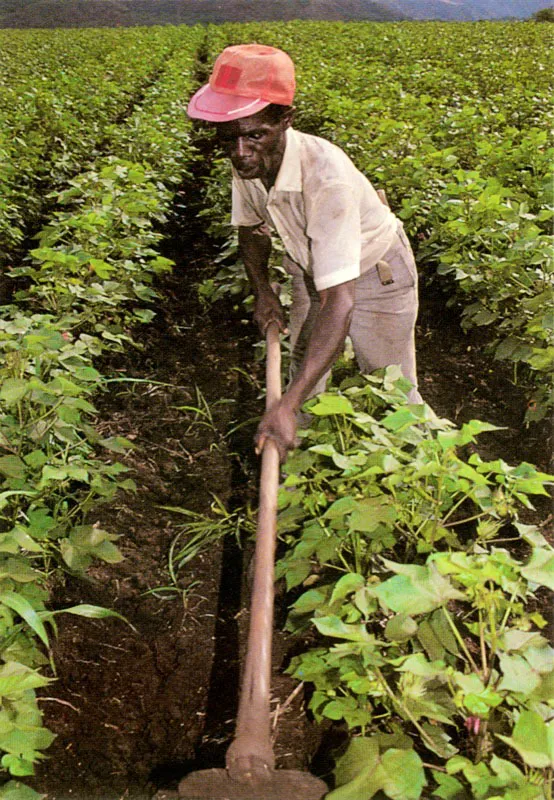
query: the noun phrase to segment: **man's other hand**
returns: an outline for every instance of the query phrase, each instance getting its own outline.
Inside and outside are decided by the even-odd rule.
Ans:
[[[285,314],[278,297],[272,289],[269,288],[258,294],[255,301],[253,318],[263,335],[265,335],[268,325],[274,322],[278,325],[279,331],[284,334],[288,333],[285,320]]]
[[[295,411],[291,409],[284,397],[265,413],[260,423],[254,440],[256,452],[259,456],[268,438],[273,440],[277,447],[281,464],[286,460],[288,451],[294,449],[296,445],[297,418]]]

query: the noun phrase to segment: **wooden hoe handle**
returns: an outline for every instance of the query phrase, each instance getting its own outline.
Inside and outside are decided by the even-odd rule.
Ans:
[[[241,690],[235,737],[226,755],[226,766],[231,778],[246,783],[266,777],[274,768],[275,762],[270,733],[270,693],[274,595],[274,566],[276,535],[277,499],[279,479],[279,455],[277,447],[271,439],[267,439],[262,451],[259,507],[257,525],[254,572],[248,645]],[[266,330],[267,357],[266,366],[266,410],[281,398],[280,366],[281,362],[279,331],[277,323],[271,323]]]

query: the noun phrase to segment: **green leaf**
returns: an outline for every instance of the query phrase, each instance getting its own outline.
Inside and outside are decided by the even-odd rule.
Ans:
[[[12,776],[29,776],[34,774],[34,768],[32,762],[28,760],[12,754],[6,753],[1,760],[1,764],[3,768],[8,770]]]
[[[433,772],[433,776],[439,786],[433,791],[433,797],[441,798],[441,800],[467,800],[467,795],[463,786],[457,779],[450,775],[434,771]]]
[[[116,270],[116,267],[100,259],[90,258],[90,265],[95,273],[101,278],[108,278],[110,274]]]
[[[407,672],[411,675],[416,675],[428,679],[444,676],[445,664],[441,661],[431,663],[427,661],[423,653],[414,653],[406,658],[398,669],[400,672]]]
[[[76,606],[65,608],[55,612],[56,614],[63,613],[67,613],[78,616],[94,619],[116,618],[133,627],[125,617],[115,611],[99,606],[88,604],[81,604]]]
[[[51,680],[37,671],[25,665],[15,661],[9,661],[0,667],[0,696],[5,697],[12,697],[37,688],[43,687],[49,684]]]
[[[302,583],[307,578],[311,571],[311,563],[309,559],[296,559],[291,562],[284,562],[286,570],[285,574],[286,579],[287,591]]]
[[[377,497],[365,498],[357,502],[356,507],[350,518],[349,527],[353,530],[365,532],[373,532],[381,523],[392,525],[395,521],[397,517],[397,512],[394,506],[394,501],[387,496],[382,495]]]
[[[500,665],[503,676],[498,686],[498,691],[510,691],[520,693],[527,695],[533,692],[539,686],[541,679],[540,674],[532,668],[525,658],[518,654],[513,655],[499,654]]]
[[[326,636],[358,642],[372,642],[373,638],[367,631],[364,624],[346,624],[338,616],[329,616],[325,617],[314,618],[313,623],[321,633]]]
[[[35,450],[24,456],[25,463],[32,469],[38,469],[46,463],[47,459],[47,455],[41,450]]]
[[[23,557],[17,558],[0,559],[0,579],[9,578],[20,583],[28,583],[36,580],[40,577],[41,573],[31,567],[27,559]]]
[[[99,558],[107,563],[113,564],[121,562],[124,558],[120,550],[110,541],[103,541],[94,548],[91,552],[96,558]]]
[[[88,366],[82,366],[77,368],[73,371],[73,375],[78,379],[87,382],[98,382],[102,379],[102,375],[98,371],[92,367]]]
[[[347,497],[342,497],[335,501],[328,507],[323,516],[328,519],[339,519],[350,513],[356,509],[358,505],[357,501],[348,495]]]
[[[144,309],[134,308],[133,311],[134,316],[141,322],[145,324],[149,323],[153,320],[157,313],[150,309]]]
[[[365,585],[365,581],[362,575],[354,573],[347,573],[338,580],[335,585],[330,600],[330,605],[333,605],[336,601],[344,598],[349,594],[356,591]]]
[[[418,800],[426,782],[422,762],[418,755],[412,750],[390,748],[379,757],[378,737],[365,738],[361,737],[352,739],[346,752],[337,762],[335,773],[338,788],[326,795],[326,800],[369,800],[382,789],[391,800]]]
[[[389,641],[406,642],[414,636],[418,630],[418,625],[407,613],[400,613],[388,620],[385,629],[385,636]]]
[[[50,645],[46,629],[39,615],[26,598],[21,595],[10,591],[0,593],[0,603],[3,603],[13,610],[22,617],[46,646]]]
[[[129,440],[124,437],[116,436],[105,439],[100,439],[98,443],[100,445],[111,451],[123,454],[127,453],[129,449],[133,449],[135,445]]]
[[[377,597],[391,610],[398,613],[417,614],[429,612],[441,606],[454,599],[465,599],[465,595],[453,587],[449,581],[439,573],[433,562],[429,567],[423,566],[398,564],[385,560],[387,567],[393,571],[400,573],[379,585],[374,591]]]
[[[512,763],[500,758],[493,754],[491,761],[491,766],[497,776],[503,780],[506,786],[512,785],[515,786],[523,786],[526,782],[526,776],[520,771],[516,765]]]
[[[65,481],[68,477],[68,472],[66,468],[62,467],[58,467],[47,465],[45,465],[42,470],[42,477],[40,485],[43,486],[50,481]]]
[[[455,655],[458,655],[458,643],[447,620],[443,609],[438,609],[431,616],[420,623],[418,630],[418,638],[432,661],[444,658],[445,650]]]
[[[440,639],[434,630],[429,619],[425,618],[420,623],[417,630],[417,637],[431,661],[432,661],[444,658],[445,653],[445,649]]]
[[[554,552],[550,550],[539,548],[533,550],[531,557],[527,565],[521,569],[521,575],[529,581],[536,584],[545,586],[554,592]]]
[[[373,797],[380,787],[370,785],[371,775],[377,767],[379,762],[379,746],[376,737],[371,738],[359,737],[351,740],[345,753],[338,760],[334,772],[338,788],[326,795],[326,800],[368,800]]]
[[[50,532],[56,525],[55,520],[51,517],[48,508],[37,508],[27,513],[29,528],[29,532],[34,538],[41,539],[47,538]]]
[[[336,394],[322,394],[318,396],[318,402],[309,408],[309,412],[318,416],[337,415],[354,415],[354,410],[350,401],[342,395]]]
[[[415,423],[419,422],[419,418],[411,411],[409,407],[402,407],[385,417],[382,422],[383,426],[388,430],[395,432],[399,431],[403,428],[408,427]]]
[[[0,457],[0,473],[10,478],[14,478],[23,479],[25,476],[25,464],[22,459],[15,455],[10,455],[6,456]]]
[[[40,800],[45,797],[43,793],[38,793],[31,788],[18,781],[12,781],[10,780],[0,788],[0,800]]]
[[[293,603],[292,607],[297,614],[305,614],[313,611],[317,608],[328,603],[328,593],[321,587],[315,589],[311,589],[305,592]]]
[[[540,532],[539,528],[535,525],[527,525],[514,521],[514,525],[523,539],[534,547],[542,548],[544,547],[548,549],[549,545],[546,539]]]
[[[425,745],[431,750],[437,754],[440,758],[447,759],[456,754],[458,750],[451,742],[451,738],[440,725],[423,722],[422,727],[426,734]]]
[[[391,749],[384,753],[378,772],[382,777],[382,787],[384,791],[391,800],[418,800],[426,783],[423,765],[421,759],[415,751],[410,751]]]
[[[554,768],[554,720],[547,724],[537,712],[525,710],[521,713],[513,731],[512,738],[498,734],[498,738],[507,743],[517,751],[528,766],[540,769]]]
[[[28,390],[30,384],[26,381],[21,379],[9,378],[4,381],[0,390],[0,398],[8,407],[15,404],[24,397]]]

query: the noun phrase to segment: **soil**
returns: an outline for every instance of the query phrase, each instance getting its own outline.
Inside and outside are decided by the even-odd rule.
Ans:
[[[178,572],[175,587],[168,573],[168,551],[186,517],[166,507],[179,507],[207,514],[216,496],[231,510],[257,501],[257,463],[250,444],[262,403],[258,395],[264,371],[254,359],[255,331],[228,302],[221,301],[206,313],[198,302],[194,285],[212,266],[213,250],[200,231],[173,227],[167,253],[178,261],[174,273],[159,286],[163,296],[155,322],[139,332],[142,347],[112,360],[109,372],[140,381],[115,383],[100,401],[101,432],[125,436],[138,444],[124,459],[139,489],[98,510],[94,522],[120,535],[119,545],[125,560],[115,565],[96,564],[85,580],[69,578],[54,588],[54,606],[61,608],[83,601],[118,610],[127,620],[89,620],[61,615],[53,654],[58,674],[41,699],[45,724],[58,735],[32,783],[49,800],[142,800],[171,797],[179,778],[192,769],[221,766],[232,735],[248,611],[247,570],[252,542],[241,547],[229,536],[200,554]],[[525,398],[502,365],[484,358],[478,334],[466,336],[436,285],[421,291],[422,306],[417,334],[422,393],[438,414],[460,423],[476,417],[503,426],[503,430],[481,436],[479,450],[485,457],[501,457],[511,463],[527,460],[548,471],[551,448],[546,424],[524,428]],[[272,703],[277,765],[282,768],[309,769],[324,777],[335,732],[314,726],[303,711],[304,697],[282,671],[296,644],[279,630],[287,598],[278,601]],[[535,521],[546,520],[551,512],[547,502],[538,506]]]

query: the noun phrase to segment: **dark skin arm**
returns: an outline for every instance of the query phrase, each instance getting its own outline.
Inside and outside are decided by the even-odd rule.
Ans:
[[[288,451],[295,448],[297,422],[296,415],[318,381],[332,365],[342,350],[349,329],[354,302],[355,282],[350,281],[319,292],[320,309],[315,321],[304,359],[297,374],[282,399],[264,414],[255,437],[256,451],[261,452],[268,437],[274,440],[278,448],[281,462],[285,461]],[[255,297],[254,319],[263,335],[271,322],[276,322],[281,332],[287,333],[283,310],[277,296],[270,286],[268,274],[268,261],[271,250],[271,239],[256,228],[239,227],[239,248]]]
[[[355,281],[350,281],[319,292],[321,303],[303,361],[297,374],[282,399],[265,413],[260,423],[255,439],[257,453],[261,452],[268,437],[274,440],[278,449],[281,462],[285,461],[288,451],[294,449],[297,425],[296,414],[318,381],[332,365],[342,350],[349,329],[354,303]]]
[[[287,332],[283,310],[277,296],[270,286],[268,270],[268,262],[271,249],[271,237],[260,232],[258,228],[239,227],[238,235],[240,255],[245,265],[246,270],[255,298],[254,319],[263,335],[271,322],[276,322],[281,332]]]

